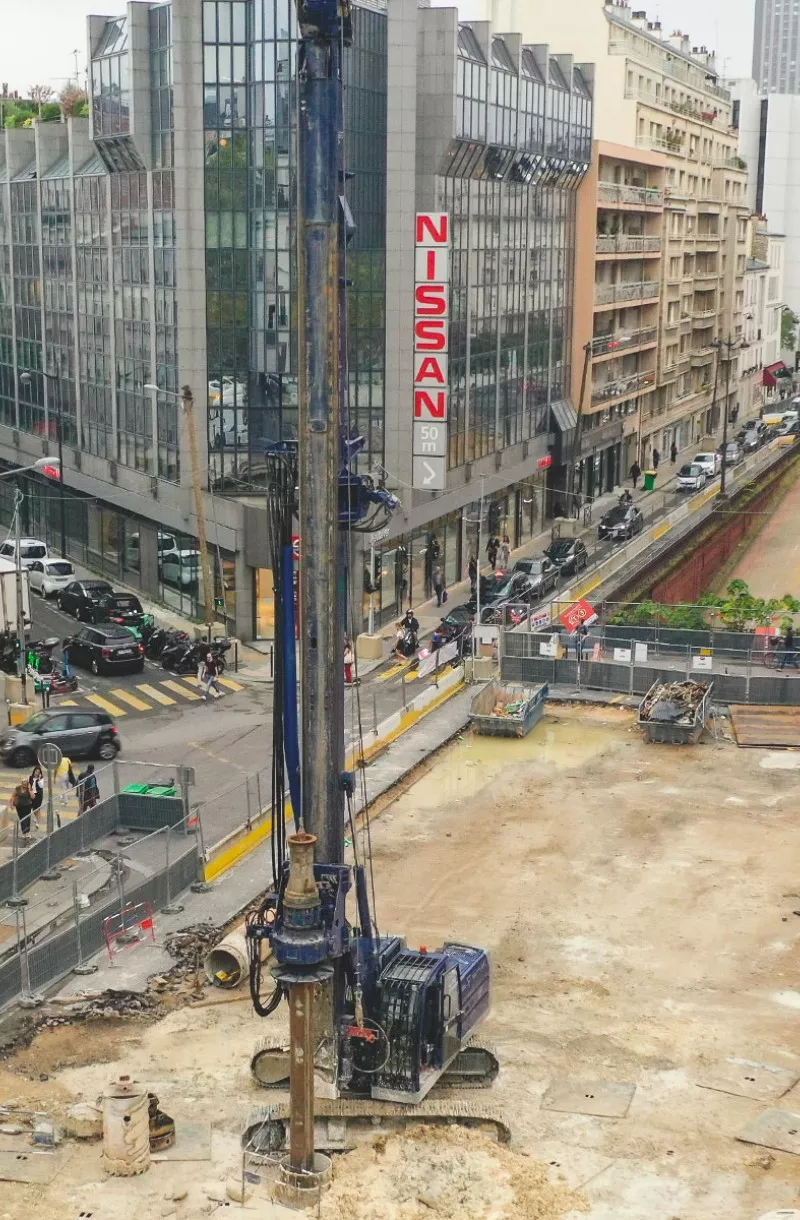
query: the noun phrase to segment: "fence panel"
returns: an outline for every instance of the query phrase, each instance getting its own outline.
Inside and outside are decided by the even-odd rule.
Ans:
[[[127,829],[137,830],[146,832],[174,826],[181,822],[184,817],[183,800],[177,797],[162,797],[123,792],[117,796],[120,824]]]
[[[18,949],[15,955],[0,965],[0,1010],[15,999],[20,993],[22,989],[22,970],[21,959]]]

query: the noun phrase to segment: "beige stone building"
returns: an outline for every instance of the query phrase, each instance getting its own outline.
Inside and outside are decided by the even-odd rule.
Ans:
[[[579,405],[586,344],[591,343],[589,373],[582,402],[581,481],[584,493],[599,495],[626,473],[635,455],[645,468],[657,448],[667,462],[673,441],[680,450],[719,433],[727,383],[726,361],[733,360],[729,408],[734,411],[739,382],[737,344],[742,328],[749,209],[746,200],[747,167],[738,155],[730,95],[720,84],[712,54],[679,32],[666,36],[658,23],[623,3],[604,4],[602,0],[575,0],[569,5],[532,5],[529,0],[486,0],[496,29],[520,29],[526,41],[561,45],[566,37],[577,59],[596,64],[593,170],[581,187],[573,369],[573,400]]]

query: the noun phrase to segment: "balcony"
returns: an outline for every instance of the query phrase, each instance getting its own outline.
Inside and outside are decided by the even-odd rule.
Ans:
[[[708,322],[714,319],[717,314],[717,306],[712,306],[708,308],[704,307],[694,307],[691,312],[691,318],[693,322]]]
[[[596,250],[597,254],[659,254],[661,250],[661,238],[657,236],[629,235],[622,234],[614,236],[597,235]]]
[[[677,377],[680,371],[678,363],[673,363],[662,367],[661,372],[660,380],[662,384],[673,382]]]
[[[706,269],[696,269],[694,273],[694,277],[695,282],[713,281],[717,281],[720,277],[721,272],[717,269]]]
[[[648,207],[659,208],[663,207],[663,192],[657,188],[638,187],[614,183],[598,182],[598,201],[604,204],[641,207]]]
[[[625,377],[609,381],[593,387],[592,392],[592,405],[607,404],[613,401],[637,394],[647,389],[652,389],[655,384],[655,370],[648,370],[631,374]]]
[[[606,355],[615,356],[631,349],[656,344],[658,335],[657,327],[650,327],[623,333],[606,335],[594,338],[592,342],[592,356],[598,358]]]
[[[691,359],[691,368],[701,368],[707,365],[713,361],[715,350],[712,346],[707,345],[699,348],[692,349],[690,353]]]
[[[611,304],[637,302],[648,300],[657,300],[660,293],[659,281],[641,281],[610,284],[598,283],[595,287],[595,304],[599,306]]]

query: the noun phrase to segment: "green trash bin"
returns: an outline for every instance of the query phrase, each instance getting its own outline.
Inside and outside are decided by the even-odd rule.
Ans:
[[[655,489],[655,485],[657,472],[653,469],[644,472],[644,489],[647,491],[652,491]]]

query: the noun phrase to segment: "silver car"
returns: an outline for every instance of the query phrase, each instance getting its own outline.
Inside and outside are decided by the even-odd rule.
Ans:
[[[64,756],[72,759],[82,757],[98,757],[105,760],[112,760],[121,749],[119,734],[110,716],[107,712],[79,709],[71,710],[62,709],[37,712],[18,727],[6,729],[0,738],[0,755],[5,763],[14,767],[28,767],[36,763],[39,749],[48,741],[56,744]]]

